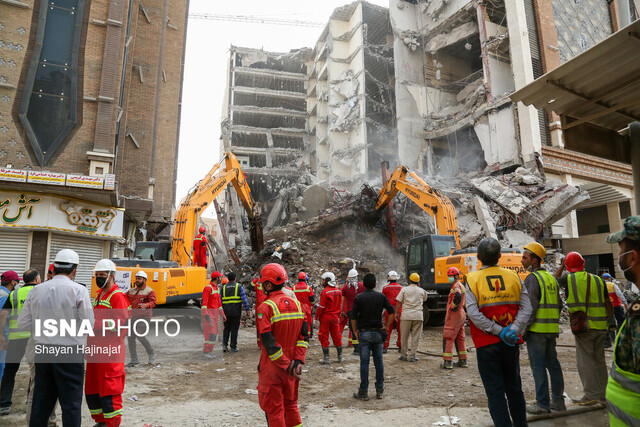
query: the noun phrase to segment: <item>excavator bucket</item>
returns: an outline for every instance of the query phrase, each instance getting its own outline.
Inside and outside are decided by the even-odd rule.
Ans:
[[[253,252],[258,253],[264,248],[263,233],[262,214],[256,214],[251,218],[249,218],[249,223],[250,241]]]

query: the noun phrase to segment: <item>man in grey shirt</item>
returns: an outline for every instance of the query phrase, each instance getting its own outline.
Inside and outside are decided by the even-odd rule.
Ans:
[[[94,316],[87,288],[73,281],[79,261],[77,253],[69,249],[62,249],[56,256],[54,266],[54,277],[34,288],[28,295],[18,321],[18,327],[23,330],[30,330],[34,341],[35,349],[35,386],[29,427],[37,427],[45,425],[58,399],[62,410],[62,419],[65,427],[81,427],[81,411],[83,395],[84,365],[83,347],[86,343],[86,336],[64,336],[45,325],[45,320],[54,321],[58,328],[64,322],[70,323],[75,322],[75,332],[79,331],[82,324],[89,330],[93,330]]]

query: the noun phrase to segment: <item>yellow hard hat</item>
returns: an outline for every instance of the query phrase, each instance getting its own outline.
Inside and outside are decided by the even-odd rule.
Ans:
[[[540,244],[536,242],[532,242],[525,245],[523,249],[528,251],[534,254],[540,258],[540,259],[544,259],[544,258],[546,254],[546,249]]]
[[[420,278],[419,274],[415,273],[412,273],[409,278],[410,281],[415,283],[419,283],[420,282]]]

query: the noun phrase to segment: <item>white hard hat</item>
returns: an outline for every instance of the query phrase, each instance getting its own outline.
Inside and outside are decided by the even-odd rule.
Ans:
[[[79,265],[79,258],[78,254],[74,251],[70,249],[63,249],[58,252],[55,258],[54,262],[57,264],[72,264]]]
[[[95,268],[91,271],[95,272],[104,271],[110,272],[114,272],[116,271],[116,267],[114,263],[111,260],[107,259],[102,259],[96,263]]]
[[[149,278],[148,277],[146,273],[143,271],[142,270],[138,271],[135,275],[135,277],[141,277],[145,279]]]
[[[388,275],[387,280],[398,280],[399,278],[399,274],[395,271],[391,270],[393,271],[389,271]]]
[[[336,285],[336,279],[335,275],[331,272],[326,272],[321,275],[321,278],[324,282],[325,278],[329,280],[328,284],[331,286],[335,287]]]
[[[348,273],[348,278],[354,278],[358,276],[358,271],[355,269],[351,269]]]

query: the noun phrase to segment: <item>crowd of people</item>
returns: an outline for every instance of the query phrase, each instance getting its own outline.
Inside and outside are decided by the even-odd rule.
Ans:
[[[544,265],[546,250],[538,241],[525,245],[521,263],[528,274],[523,282],[516,272],[499,266],[502,249],[498,241],[487,237],[478,244],[477,255],[483,267],[464,275],[454,266],[447,270],[450,286],[443,332],[443,369],[469,368],[465,331],[467,321],[477,357],[477,368],[487,396],[489,412],[495,426],[527,426],[527,413],[540,414],[566,410],[563,371],[555,349],[560,330],[560,315],[566,303],[571,331],[575,337],[576,363],[584,394],[572,400],[577,406],[606,403],[612,426],[640,425],[640,300],[628,303],[611,275],[586,272],[584,258],[577,252],[568,253],[557,271],[548,271]],[[0,294],[0,416],[10,414],[16,374],[24,356],[29,364],[30,378],[27,396],[27,425],[39,427],[55,425],[57,401],[61,407],[64,426],[80,426],[83,395],[96,427],[119,426],[122,418],[122,394],[125,382],[125,333],[110,327],[103,320],[151,319],[157,299],[144,271],[137,272],[131,288],[124,293],[115,281],[116,265],[106,258],[98,262],[93,270],[98,293],[92,302],[87,288],[73,281],[79,262],[78,253],[66,248],[58,253],[43,282],[38,271],[29,268],[21,278],[12,270],[1,275]],[[250,286],[256,295],[255,314],[257,340],[261,353],[258,371],[258,399],[270,426],[294,426],[302,423],[297,404],[298,387],[313,331],[313,309],[319,325],[317,336],[324,354],[319,364],[331,364],[330,345],[336,348],[336,362],[343,363],[343,333],[348,327],[348,343],[360,357],[360,382],[353,398],[369,401],[369,371],[371,358],[375,368],[375,398],[384,399],[384,355],[387,351],[394,330],[401,361],[417,362],[423,323],[423,305],[428,297],[416,273],[409,275],[406,287],[399,283],[400,275],[391,270],[381,292],[376,291],[376,275],[367,272],[359,282],[356,268],[348,272],[346,281],[340,288],[333,272],[322,273],[322,291],[317,305],[307,272],[297,272],[297,284],[289,286],[289,274],[280,263],[265,264]],[[243,310],[250,317],[250,302],[235,274],[214,271],[203,291],[201,309],[203,324],[203,358],[214,359],[213,350],[222,328],[222,351],[238,353],[238,337]],[[628,281],[637,285],[640,278],[640,217],[627,217],[622,230],[607,237],[607,243],[619,245],[618,267]],[[70,318],[91,324],[96,336],[33,335],[37,320]],[[535,385],[535,403],[527,406],[521,384],[520,344],[525,344]],[[130,334],[126,337],[131,360],[126,365],[132,368],[140,363],[135,344],[140,340],[151,364],[157,356],[148,339]],[[87,357],[82,347],[94,345],[108,345],[118,350],[106,358]],[[605,361],[605,347],[615,346],[610,374]]]

